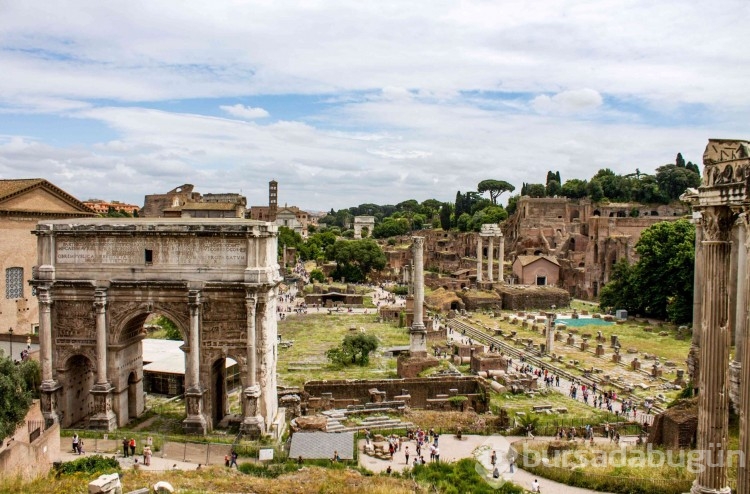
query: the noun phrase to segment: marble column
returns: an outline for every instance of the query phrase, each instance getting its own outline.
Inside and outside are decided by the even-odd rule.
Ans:
[[[700,353],[701,370],[699,375],[698,414],[698,449],[702,454],[699,472],[691,490],[691,494],[730,494],[731,490],[728,486],[726,458],[729,405],[728,372],[730,344],[729,311],[727,285],[729,277],[729,261],[731,246],[729,241],[731,230],[730,214],[727,208],[710,208],[704,215],[705,225],[702,256],[705,279],[702,292],[702,330]]]
[[[488,240],[489,243],[488,248],[488,280],[491,284],[494,281],[493,264],[494,237],[490,236]]]
[[[54,379],[53,375],[52,360],[52,332],[51,315],[52,299],[49,286],[37,286],[37,295],[39,306],[39,332],[40,354],[42,376],[40,405],[45,421],[47,427],[60,422],[60,418],[57,408],[57,394],[61,387]]]
[[[107,298],[107,294],[106,290],[96,290],[94,303],[96,315],[96,344],[97,366],[97,376],[96,385],[106,385],[108,381],[107,376],[107,327],[106,322]]]
[[[241,429],[244,434],[255,437],[262,435],[264,431],[264,424],[263,417],[258,413],[259,409],[258,402],[261,395],[261,392],[257,377],[257,358],[258,352],[256,328],[256,317],[257,299],[253,293],[248,293],[246,297],[246,316],[247,338],[247,361],[246,378],[247,386],[244,391],[245,400],[244,415],[243,421],[241,425]]]
[[[690,379],[696,389],[699,385],[700,366],[699,357],[699,352],[701,336],[702,300],[703,295],[702,291],[703,283],[703,252],[702,248],[703,234],[703,226],[699,217],[695,222],[696,233],[695,242],[694,294],[693,300],[692,337],[691,346],[688,357],[687,362]]]
[[[189,325],[189,352],[187,357],[185,377],[185,398],[187,413],[187,417],[183,422],[183,429],[186,433],[197,434],[205,434],[208,430],[208,425],[204,411],[204,399],[205,389],[200,383],[200,337],[201,315],[201,290],[190,290],[188,297],[190,314]]]
[[[739,414],[741,381],[741,371],[743,359],[743,352],[746,329],[747,296],[746,291],[745,266],[747,262],[747,248],[744,243],[747,234],[745,213],[743,213],[735,225],[733,236],[732,254],[730,273],[730,288],[733,288],[733,295],[730,300],[730,307],[732,319],[730,327],[733,329],[735,350],[734,357],[730,364],[730,397],[734,408]]]
[[[481,283],[483,279],[482,272],[483,268],[482,255],[482,251],[483,243],[481,235],[477,233],[477,272],[476,279],[477,283]]]
[[[414,314],[413,323],[410,329],[410,356],[427,356],[426,330],[423,320],[424,300],[424,266],[423,259],[424,237],[413,237],[414,280]]]
[[[750,492],[750,467],[747,462],[750,454],[750,385],[740,386],[740,429],[739,448],[745,460],[739,463],[737,478],[737,492]],[[742,283],[742,295],[747,301],[748,279],[750,268],[747,263],[747,250],[750,246],[750,238],[748,234],[747,222],[748,218],[747,213],[741,215],[744,236],[740,236],[741,251],[745,251],[744,263],[739,265],[740,270],[738,282]],[[736,354],[742,354],[741,362],[750,362],[750,342],[747,337],[743,337],[740,346],[736,347]],[[750,383],[750,365],[740,365],[740,383]],[[742,321],[746,330],[750,323],[747,319],[750,315],[746,307],[743,307]],[[740,308],[738,304],[738,314]]]
[[[95,413],[89,419],[89,428],[111,431],[116,428],[117,420],[112,408],[112,394],[113,386],[109,383],[107,373],[107,290],[98,287],[95,291],[94,305],[96,317],[95,321],[96,327],[96,343],[97,371],[96,382],[91,392],[93,397]]]
[[[498,280],[500,283],[504,283],[504,260],[505,256],[504,245],[504,237],[501,232],[499,235],[499,243],[498,266]]]

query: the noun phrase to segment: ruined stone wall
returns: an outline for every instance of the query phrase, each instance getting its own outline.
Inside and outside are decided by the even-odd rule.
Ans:
[[[430,378],[418,378],[383,380],[347,380],[325,381],[310,381],[304,385],[304,390],[311,397],[320,397],[324,393],[331,393],[334,400],[357,400],[360,404],[370,403],[370,390],[375,389],[386,392],[384,401],[393,400],[395,396],[407,394],[411,396],[410,405],[416,408],[425,408],[428,404],[427,399],[433,399],[438,395],[453,395],[451,389],[456,389],[458,395],[474,395],[483,393],[482,384],[477,377],[432,377]]]

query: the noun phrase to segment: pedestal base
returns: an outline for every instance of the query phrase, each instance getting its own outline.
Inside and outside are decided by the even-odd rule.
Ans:
[[[204,414],[203,400],[205,391],[199,388],[193,388],[185,391],[185,397],[187,414],[187,418],[182,422],[183,430],[186,434],[205,435],[208,431],[208,423]]]
[[[117,418],[112,409],[112,398],[111,393],[114,388],[108,383],[104,384],[97,384],[90,392],[94,398],[94,404],[95,414],[89,418],[88,424],[89,428],[100,430],[111,431],[117,429]]]
[[[240,427],[240,432],[244,435],[251,439],[258,439],[266,433],[265,423],[263,417],[258,415],[259,416],[245,417]]]
[[[62,386],[55,381],[43,381],[41,387],[41,397],[40,401],[41,409],[44,419],[46,429],[56,423],[61,425],[62,419],[57,409],[57,395]]]
[[[417,377],[420,373],[429,368],[439,366],[439,359],[426,353],[422,355],[418,354],[399,357],[397,364],[397,373],[400,378],[412,378]]]
[[[731,487],[726,487],[719,489],[713,489],[707,488],[694,484],[690,492],[685,494],[731,494]]]

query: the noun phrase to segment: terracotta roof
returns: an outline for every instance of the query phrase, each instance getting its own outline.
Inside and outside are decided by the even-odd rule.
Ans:
[[[34,178],[32,179],[0,179],[0,202],[15,196],[26,192],[37,187],[44,187],[49,189],[74,205],[81,210],[83,214],[89,213],[96,216],[96,212],[76,198],[48,181],[40,178]]]
[[[553,256],[529,255],[520,255],[516,258],[524,267],[532,263],[541,259],[544,259],[558,266],[559,266],[558,260]]]

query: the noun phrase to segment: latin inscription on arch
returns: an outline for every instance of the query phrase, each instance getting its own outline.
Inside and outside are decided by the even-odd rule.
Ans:
[[[223,267],[221,266],[245,266],[247,261],[247,243],[245,239],[209,238],[170,238],[148,237],[133,238],[121,237],[107,237],[103,238],[59,238],[56,243],[56,263],[64,264],[144,265],[146,249],[151,251],[151,263],[158,265],[193,265]]]

